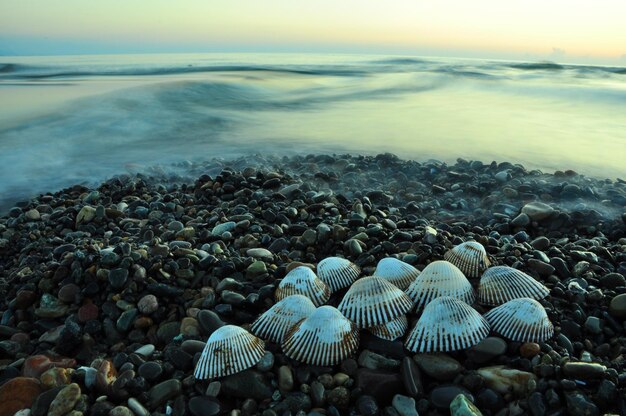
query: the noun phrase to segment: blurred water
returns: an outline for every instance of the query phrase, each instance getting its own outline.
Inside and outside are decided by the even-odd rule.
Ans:
[[[621,68],[436,58],[407,58],[358,55],[220,54],[169,55],[80,56],[74,57],[0,57],[0,206],[42,191],[52,191],[74,183],[92,183],[122,171],[130,164],[142,165],[235,156],[258,152],[276,154],[309,153],[396,153],[405,159],[454,161],[458,156],[468,159],[510,161],[545,170],[570,169],[592,176],[613,178],[626,176],[626,68]]]

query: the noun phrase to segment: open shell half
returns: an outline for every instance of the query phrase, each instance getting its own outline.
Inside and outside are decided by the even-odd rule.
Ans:
[[[240,372],[257,364],[263,356],[265,352],[265,346],[264,341],[238,326],[230,325],[226,325],[216,330],[209,338],[194,371],[194,377],[197,379],[211,379],[226,376]]]
[[[414,267],[398,259],[392,257],[388,257],[380,260],[373,275],[375,276],[382,277],[402,290],[406,290],[409,286],[417,277],[421,273]]]
[[[267,340],[278,343],[282,342],[287,331],[293,327],[296,323],[312,314],[316,308],[310,299],[302,295],[291,295],[281,300],[256,319],[251,326],[251,332],[260,337]]]
[[[297,294],[303,295],[309,298],[315,306],[319,306],[325,303],[330,298],[330,291],[327,285],[317,277],[315,273],[310,268],[303,266],[299,266],[290,271],[282,280],[276,290],[275,295],[276,300],[279,301],[289,296]]]

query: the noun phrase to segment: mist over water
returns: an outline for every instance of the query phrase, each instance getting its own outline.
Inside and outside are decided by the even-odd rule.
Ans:
[[[435,159],[452,162],[457,158],[508,161],[547,171],[571,169],[590,176],[613,178],[626,176],[626,68],[451,59],[323,55],[204,55],[144,55],[77,57],[0,57],[0,184],[0,206],[43,192],[78,183],[92,183],[125,171],[128,164],[144,166],[217,157],[229,158],[247,154],[340,153],[376,154],[387,151],[418,160]]]

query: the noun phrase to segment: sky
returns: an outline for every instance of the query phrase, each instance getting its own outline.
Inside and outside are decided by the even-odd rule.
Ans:
[[[315,0],[95,0],[0,0],[0,55],[36,55],[181,52],[316,52],[402,54],[531,60],[549,60],[558,62],[626,65],[626,0]]]

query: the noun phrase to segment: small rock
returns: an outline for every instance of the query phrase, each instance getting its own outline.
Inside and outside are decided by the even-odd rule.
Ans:
[[[41,383],[36,378],[26,377],[15,377],[0,386],[0,414],[5,415],[12,415],[21,409],[30,408],[35,400],[42,391]]]
[[[28,210],[24,215],[27,220],[32,221],[36,221],[40,220],[41,216],[39,212],[35,209],[30,209],[32,210]]]
[[[450,404],[450,408],[451,416],[482,416],[482,414],[478,408],[463,394],[458,394]]]
[[[473,396],[465,389],[459,386],[453,385],[442,385],[444,386],[439,386],[433,389],[430,394],[430,401],[432,405],[441,410],[449,410],[451,402],[459,395],[462,394],[473,400]]]
[[[597,416],[601,414],[597,406],[592,402],[584,395],[578,392],[573,392],[566,395],[567,409],[570,416]]]
[[[241,398],[252,398],[258,400],[264,400],[272,397],[272,389],[262,373],[250,369],[225,377],[221,381],[223,395]]]
[[[499,393],[504,394],[511,392],[519,396],[524,396],[534,389],[537,377],[531,373],[513,369],[506,368],[502,366],[479,368],[477,372],[485,381],[486,385]]]
[[[182,389],[182,385],[180,381],[175,379],[171,379],[160,383],[151,388],[148,394],[148,407],[154,409],[180,394]]]
[[[433,354],[430,353],[426,354],[416,354],[413,358],[421,369],[422,370],[431,377],[441,381],[446,381],[454,379],[463,369],[462,365],[458,361],[447,355],[442,353],[435,353]]]
[[[523,357],[527,358],[531,358],[535,356],[540,353],[541,349],[538,343],[528,342],[523,344],[522,344],[520,348],[520,353]]]
[[[572,362],[568,362],[563,364],[562,371],[563,369],[563,374],[567,377],[584,380],[597,379],[603,378],[606,372],[607,368],[602,365],[594,363]]]
[[[289,366],[284,365],[279,368],[278,375],[278,384],[281,391],[292,391],[294,384],[293,374]]]
[[[615,296],[611,301],[609,309],[610,314],[617,318],[624,320],[626,319],[626,293],[622,293],[622,294]]]
[[[221,407],[219,403],[215,401],[208,397],[198,396],[192,397],[189,401],[189,410],[193,416],[215,416],[221,413]]]
[[[64,415],[72,410],[79,399],[81,394],[80,388],[77,383],[72,383],[66,387],[61,390],[55,398],[50,405],[48,413],[49,416],[60,416]]]
[[[348,409],[350,402],[350,391],[346,388],[342,386],[335,388],[328,392],[327,399],[327,403],[340,409]]]
[[[400,366],[400,361],[388,358],[382,355],[373,352],[368,350],[364,350],[359,356],[358,363],[360,366],[374,370],[391,370],[396,368]]]
[[[153,313],[157,311],[159,305],[156,296],[150,294],[142,297],[137,304],[137,307],[140,313],[148,315]]]
[[[551,216],[554,211],[554,208],[542,202],[535,201],[527,204],[523,206],[521,212],[527,214],[532,221],[540,221],[547,218]]]
[[[400,394],[396,394],[392,400],[392,405],[395,410],[402,416],[418,416],[418,413],[416,409],[416,404],[415,399]]]

